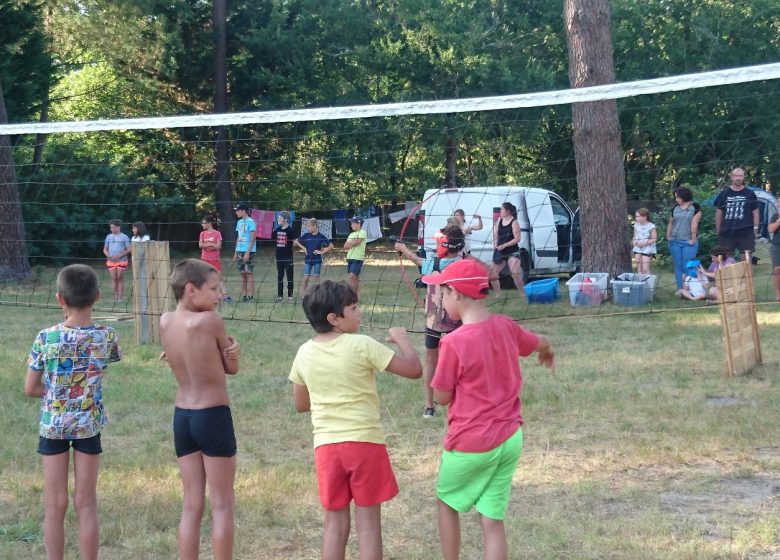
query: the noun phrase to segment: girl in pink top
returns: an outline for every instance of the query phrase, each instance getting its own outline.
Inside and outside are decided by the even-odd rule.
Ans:
[[[201,249],[201,259],[212,265],[220,274],[220,290],[223,295],[223,301],[231,302],[232,298],[225,292],[225,284],[222,272],[220,253],[222,242],[222,238],[221,234],[214,226],[216,219],[211,215],[206,215],[202,220],[201,224],[203,228],[199,237],[199,246]]]

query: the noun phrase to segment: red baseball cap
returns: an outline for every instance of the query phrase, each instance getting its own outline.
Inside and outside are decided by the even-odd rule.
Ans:
[[[447,285],[459,292],[474,299],[483,299],[488,295],[482,291],[489,287],[488,276],[488,270],[480,261],[473,259],[462,259],[449,264],[442,272],[421,277],[423,282],[430,285]]]

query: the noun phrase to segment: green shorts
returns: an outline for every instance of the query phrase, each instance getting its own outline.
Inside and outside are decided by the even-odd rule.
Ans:
[[[504,443],[489,451],[480,453],[470,453],[455,451],[443,451],[436,489],[437,497],[443,502],[460,513],[467,513],[473,506],[483,516],[496,520],[503,520],[508,506],[513,477],[523,446],[522,427]]]

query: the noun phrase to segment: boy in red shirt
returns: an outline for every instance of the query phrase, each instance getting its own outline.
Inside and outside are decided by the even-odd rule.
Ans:
[[[442,273],[423,276],[424,283],[442,286],[443,304],[450,318],[462,320],[462,326],[442,339],[438,363],[432,382],[435,400],[442,405],[449,405],[448,426],[437,484],[439,534],[444,560],[459,559],[460,535],[459,514],[476,507],[483,533],[484,559],[507,559],[507,545],[503,522],[508,504],[512,480],[522,449],[522,424],[520,394],[522,380],[518,358],[536,352],[540,363],[554,372],[555,356],[548,338],[523,329],[507,316],[490,313],[483,302],[488,293],[488,271],[480,261],[465,259],[451,264]]]

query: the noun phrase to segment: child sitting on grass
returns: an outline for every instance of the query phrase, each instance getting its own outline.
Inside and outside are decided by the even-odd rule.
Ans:
[[[376,371],[386,371],[415,380],[422,376],[421,363],[402,327],[389,328],[387,341],[398,345],[398,354],[370,337],[356,333],[360,325],[361,313],[356,292],[346,283],[327,280],[311,286],[303,299],[304,311],[316,335],[300,347],[294,360],[289,377],[293,384],[294,405],[298,412],[310,412],[314,435],[315,461],[320,500],[324,510],[323,534],[321,556],[322,560],[343,560],[350,530],[350,502],[354,500],[360,559],[382,559],[381,504],[397,496],[398,488],[385,446],[385,438],[380,422],[380,411],[376,385]]]
[[[681,298],[688,299],[694,301],[704,300],[707,298],[709,282],[706,273],[702,268],[699,260],[691,260],[686,262],[686,275],[683,282],[683,287],[681,291]]]
[[[440,274],[423,276],[424,283],[442,286],[444,307],[451,318],[461,320],[463,325],[442,339],[439,358],[432,384],[435,400],[442,405],[449,405],[447,430],[437,484],[439,534],[444,560],[458,560],[460,548],[460,513],[466,513],[473,507],[477,510],[483,534],[483,558],[492,560],[507,559],[507,542],[503,523],[510,495],[513,477],[522,449],[521,385],[522,379],[518,358],[536,352],[539,362],[554,372],[555,356],[548,339],[522,328],[509,317],[490,312],[485,305],[489,285],[487,268],[478,260],[464,259],[451,264]]]
[[[121,360],[119,339],[113,328],[94,324],[91,309],[100,297],[97,274],[91,267],[80,264],[64,267],[57,276],[56,298],[65,315],[63,322],[40,332],[35,338],[29,358],[25,389],[26,396],[41,398],[38,453],[42,455],[45,505],[43,533],[47,559],[60,559],[64,557],[65,539],[64,520],[68,504],[69,449],[73,447],[74,477],[75,481],[74,500],[79,526],[79,546],[81,559],[94,559],[98,558],[99,528],[96,491],[101,447],[101,430],[107,421],[102,395],[102,378],[107,364]]]

